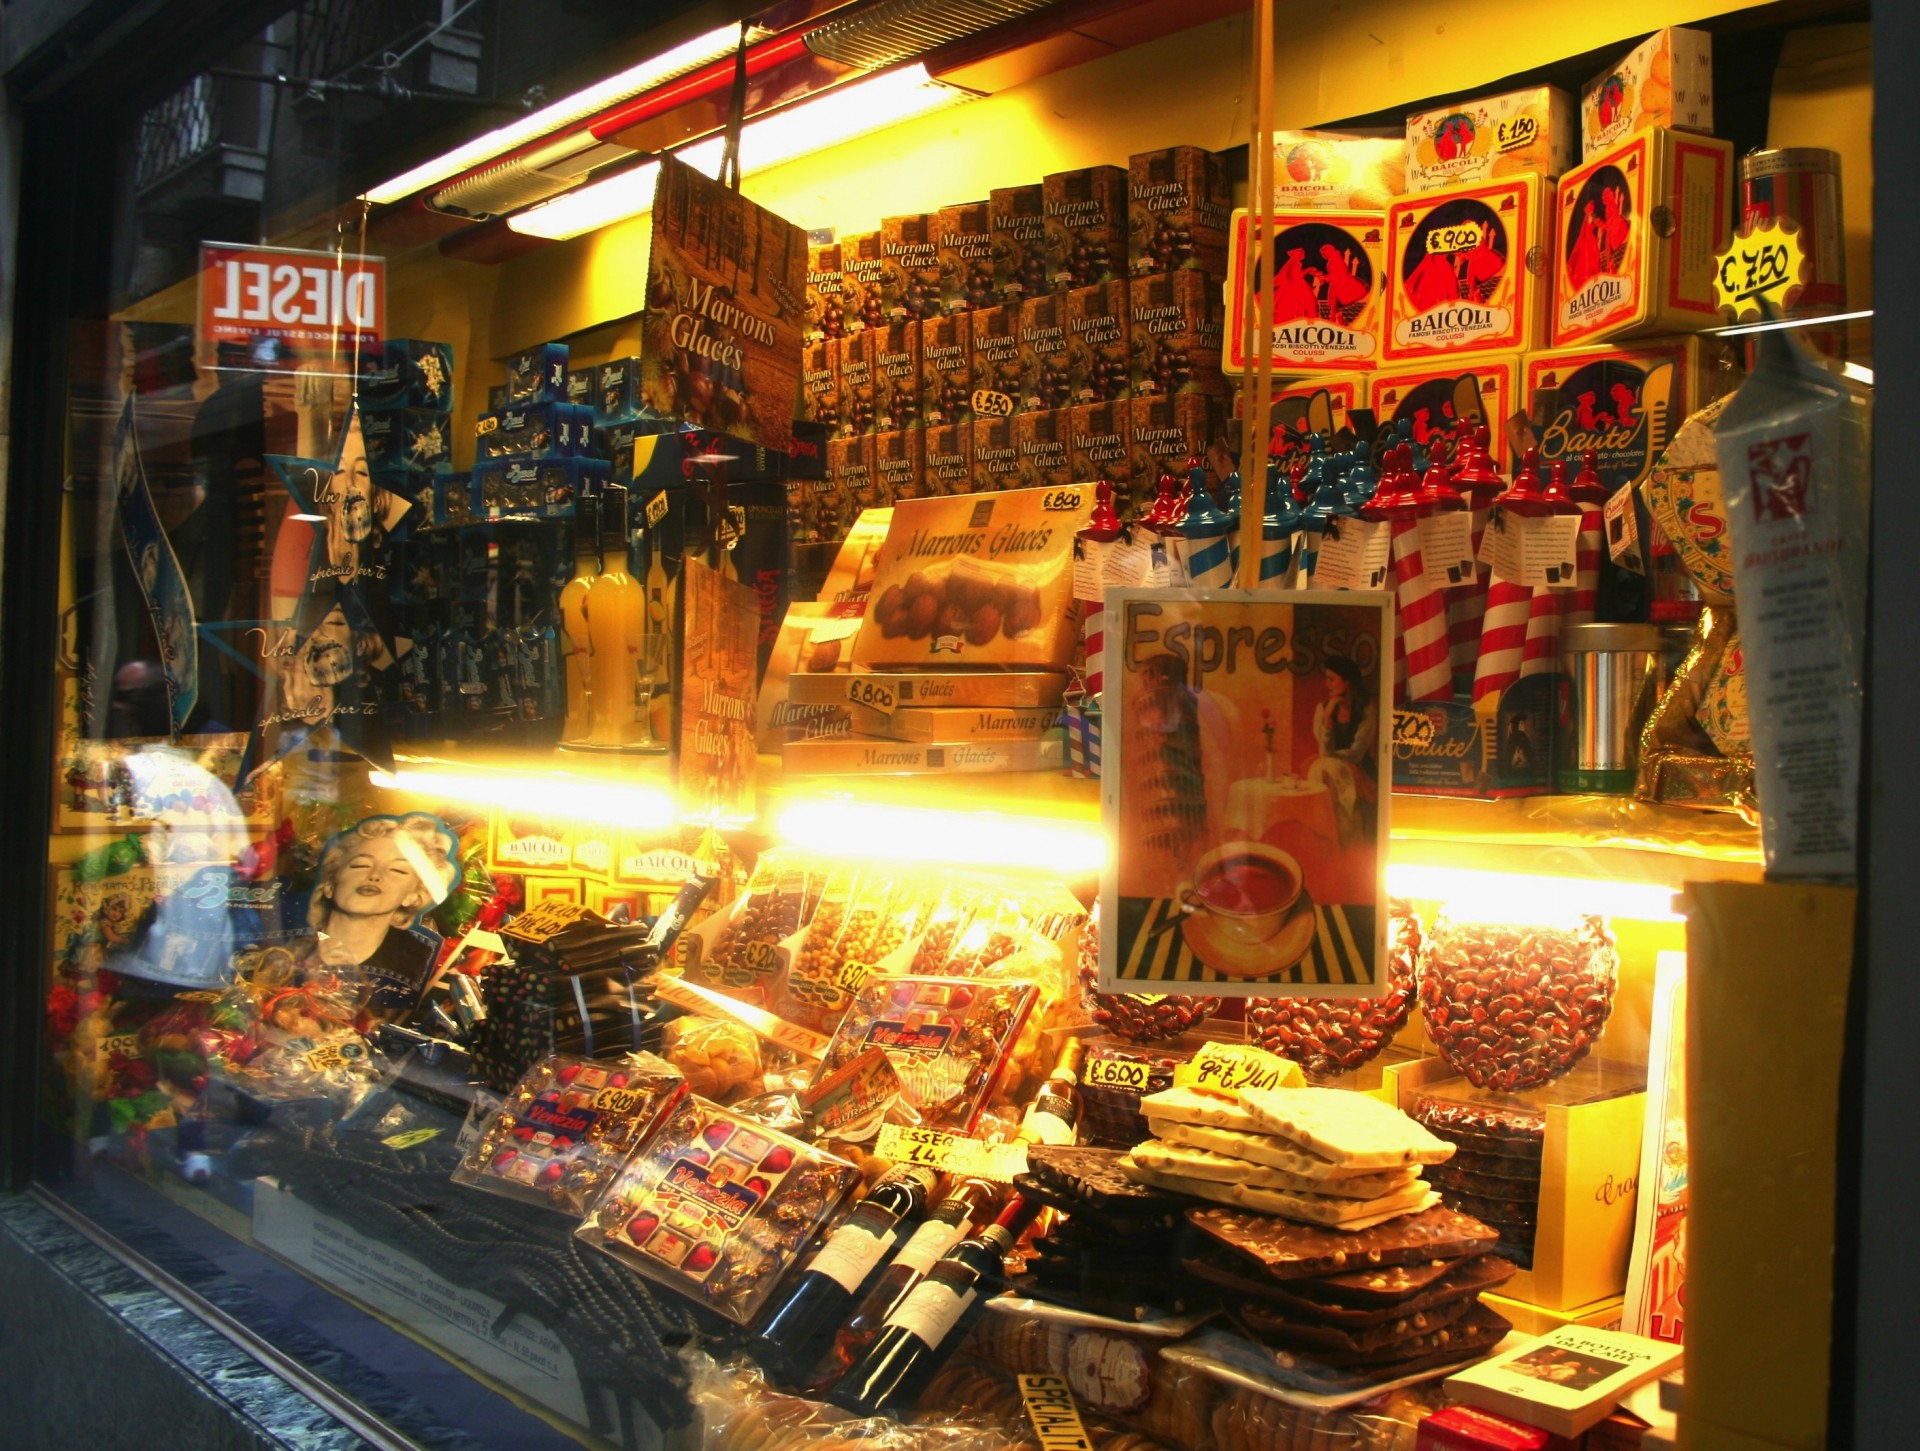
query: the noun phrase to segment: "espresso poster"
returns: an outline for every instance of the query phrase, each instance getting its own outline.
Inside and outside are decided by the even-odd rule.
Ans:
[[[753,589],[691,556],[685,563],[682,689],[679,695],[677,767],[683,816],[706,823],[750,819],[755,809],[757,643],[759,628],[759,600]]]
[[[1103,818],[1110,849],[1102,885],[1101,989],[1259,996],[1368,997],[1384,992],[1385,862],[1390,774],[1385,723],[1392,680],[1391,595],[1384,593],[1112,589],[1107,592]]]
[[[805,287],[808,252],[806,233],[684,164],[666,157],[656,188],[643,330],[642,383],[647,413],[697,428],[717,431],[782,452],[789,451],[806,321]]]

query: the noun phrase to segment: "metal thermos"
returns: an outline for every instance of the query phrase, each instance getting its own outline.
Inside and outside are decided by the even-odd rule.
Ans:
[[[1567,734],[1556,780],[1560,791],[1580,793],[1627,794],[1634,789],[1640,731],[1660,693],[1664,671],[1661,635],[1657,626],[1642,624],[1585,624],[1564,626],[1559,641],[1564,666],[1571,681],[1572,728]]]

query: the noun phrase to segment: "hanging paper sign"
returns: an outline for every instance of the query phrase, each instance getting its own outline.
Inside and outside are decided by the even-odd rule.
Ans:
[[[1314,588],[1344,590],[1372,590],[1381,588],[1388,570],[1391,545],[1391,526],[1385,521],[1340,518],[1331,520],[1318,548],[1312,579]]]
[[[1478,571],[1472,544],[1472,523],[1470,514],[1462,509],[1426,516],[1419,521],[1419,535],[1425,583],[1436,588],[1446,588],[1472,583]]]
[[[1784,312],[1803,283],[1807,261],[1796,224],[1785,218],[1770,218],[1763,221],[1752,220],[1736,234],[1728,248],[1717,256],[1714,277],[1715,300],[1722,313],[1738,321],[1762,316],[1762,300],[1777,312]]]
[[[120,531],[150,620],[168,694],[170,735],[179,736],[198,701],[197,623],[191,594],[178,560],[155,509],[140,456],[135,425],[133,400],[129,397],[116,430],[115,455]]]
[[[346,375],[355,374],[357,356],[379,346],[385,327],[386,280],[384,260],[325,252],[210,242],[201,244],[199,287],[200,338],[214,345],[246,350],[238,370],[284,372],[299,370]],[[214,367],[236,367],[233,363],[215,362]]]
[[[1482,558],[1490,567],[1495,579],[1530,588],[1571,589],[1575,586],[1575,547],[1581,520],[1578,514],[1517,517],[1496,509],[1483,538]]]

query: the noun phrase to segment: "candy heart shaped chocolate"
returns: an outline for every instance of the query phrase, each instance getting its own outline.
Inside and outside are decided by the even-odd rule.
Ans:
[[[572,1083],[578,1076],[581,1071],[581,1064],[565,1064],[557,1071],[555,1076],[558,1083],[564,1086]]]
[[[754,1176],[745,1181],[744,1186],[748,1191],[759,1197],[764,1197],[769,1191],[771,1186],[768,1180],[758,1176]]]
[[[784,1173],[793,1163],[793,1150],[784,1146],[776,1146],[769,1151],[760,1162],[760,1168],[770,1174]]]
[[[510,1148],[501,1151],[495,1155],[491,1162],[491,1168],[496,1172],[502,1172],[519,1157],[518,1151]]]
[[[1405,1025],[1412,1012],[1422,931],[1419,920],[1406,904],[1395,902],[1388,932],[1387,994],[1373,998],[1268,998],[1248,1000],[1246,1012],[1250,1032],[1260,1047],[1298,1063],[1308,1073],[1328,1077],[1354,1071],[1378,1055]]]
[[[691,1250],[683,1261],[683,1268],[692,1274],[701,1274],[712,1268],[717,1261],[718,1253],[714,1245],[702,1243]]]
[[[549,1163],[543,1167],[538,1176],[537,1183],[542,1186],[546,1186],[559,1182],[564,1172],[564,1165],[558,1160]]]
[[[1598,917],[1576,929],[1534,928],[1467,922],[1439,928],[1429,944],[1419,971],[1419,999],[1427,1030],[1445,1061],[1476,1087],[1501,1092],[1517,1092],[1540,1087],[1564,1075],[1590,1052],[1610,1018],[1617,976],[1617,955],[1610,935]]]
[[[631,1219],[626,1227],[627,1237],[635,1244],[643,1244],[660,1222],[658,1216],[651,1213],[642,1213]]]
[[[707,1125],[702,1134],[703,1139],[714,1149],[722,1147],[733,1132],[733,1125],[720,1122],[715,1122]]]
[[[522,1124],[513,1129],[513,1136],[523,1142],[532,1140],[536,1130],[528,1125]]]
[[[692,1149],[687,1152],[685,1156],[690,1162],[705,1166],[711,1161],[711,1155],[704,1149]]]

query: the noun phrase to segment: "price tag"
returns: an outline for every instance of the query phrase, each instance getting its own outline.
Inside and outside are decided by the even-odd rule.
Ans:
[[[892,714],[898,706],[896,689],[893,683],[869,676],[857,675],[847,681],[847,698],[850,703],[867,707],[888,715]]]
[[[1571,589],[1575,583],[1575,545],[1581,521],[1578,514],[1554,515],[1528,518],[1508,516],[1496,509],[1485,536],[1485,552],[1495,578],[1530,588]]]
[[[1099,1059],[1087,1064],[1083,1071],[1083,1082],[1089,1086],[1100,1087],[1113,1087],[1144,1093],[1149,1085],[1151,1073],[1150,1065],[1140,1062],[1115,1059]]]
[[[696,971],[703,957],[704,945],[700,938],[691,934],[683,934],[674,944],[673,955],[676,968],[683,973]]]
[[[544,943],[571,926],[584,920],[602,921],[599,915],[581,903],[552,898],[522,913],[501,928],[502,935],[533,944]]]
[[[1316,588],[1376,590],[1382,587],[1388,572],[1391,543],[1391,527],[1389,522],[1343,518],[1331,520],[1319,547],[1311,581]]]
[[[1230,1097],[1247,1088],[1268,1089],[1303,1085],[1304,1077],[1297,1064],[1251,1045],[1210,1043],[1189,1062],[1176,1066],[1173,1085]]]
[[[1478,572],[1473,553],[1471,515],[1463,509],[1426,516],[1418,522],[1424,581],[1433,588],[1448,588],[1471,583]]]
[[[387,1137],[381,1141],[385,1146],[395,1150],[405,1150],[427,1142],[441,1134],[441,1129],[428,1127],[404,1131]]]
[[[1043,512],[1078,512],[1082,507],[1083,495],[1079,489],[1056,489],[1046,491],[1042,498]]]
[[[349,1058],[342,1045],[327,1045],[309,1051],[304,1058],[305,1065],[314,1072],[328,1072],[343,1068],[348,1064]]]
[[[486,416],[477,421],[475,429],[475,437],[483,437],[497,430],[501,421],[495,416]]]
[[[878,967],[874,964],[860,961],[850,960],[842,965],[836,977],[836,985],[843,991],[850,994],[857,993],[878,974]]]
[[[645,506],[644,515],[647,527],[656,527],[666,515],[669,507],[668,498],[663,489],[650,499]]]
[[[1736,320],[1760,316],[1762,298],[1776,309],[1785,309],[1803,284],[1806,260],[1796,225],[1790,219],[1770,217],[1764,220],[1752,219],[1735,235],[1727,250],[1716,257],[1714,283],[1717,305]]]
[[[1040,1451],[1091,1451],[1094,1445],[1082,1421],[1074,1394],[1065,1377],[1051,1374],[1020,1374],[1018,1380],[1022,1401]]]
[[[1012,396],[992,390],[975,390],[972,396],[972,408],[976,417],[987,418],[1011,417],[1015,410],[1015,401]]]
[[[739,951],[739,961],[750,971],[758,974],[773,972],[779,965],[779,952],[775,943],[765,940],[755,940],[743,944]]]
[[[932,1168],[941,1172],[986,1178],[1003,1183],[1010,1182],[1014,1176],[1027,1171],[1026,1145],[1022,1143],[987,1144],[979,1140],[938,1130],[887,1124],[880,1129],[873,1152],[882,1159]]]
[[[132,1058],[140,1056],[140,1048],[137,1034],[128,1033],[108,1036],[99,1040],[99,1054],[105,1058]]]
[[[593,1102],[595,1109],[614,1114],[624,1114],[632,1112],[640,1103],[640,1095],[634,1089],[608,1087],[600,1090],[595,1096]]]

